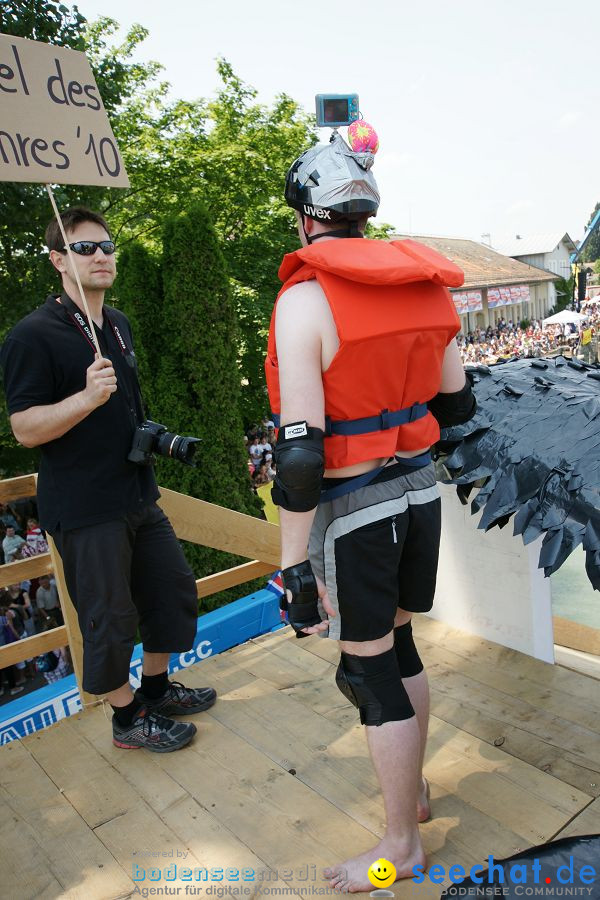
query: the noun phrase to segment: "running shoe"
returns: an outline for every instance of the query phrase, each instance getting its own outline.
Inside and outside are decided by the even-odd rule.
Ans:
[[[152,711],[164,716],[185,715],[196,713],[207,709],[213,705],[217,695],[215,689],[208,687],[190,688],[176,681],[170,681],[168,688],[162,696],[156,699],[147,698],[139,688],[135,693],[136,698]]]
[[[118,747],[124,749],[137,749],[143,747],[154,752],[170,752],[180,749],[189,743],[196,733],[197,729],[193,723],[177,723],[151,710],[144,706],[140,709],[130,726],[121,726],[113,714],[113,743]]]

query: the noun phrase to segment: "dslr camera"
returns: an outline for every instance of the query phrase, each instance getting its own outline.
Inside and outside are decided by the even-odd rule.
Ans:
[[[143,424],[138,425],[134,433],[131,450],[128,455],[128,460],[139,465],[151,465],[154,460],[153,454],[176,459],[189,466],[195,467],[194,457],[196,445],[202,440],[194,437],[184,436],[168,432],[165,426],[147,419]]]

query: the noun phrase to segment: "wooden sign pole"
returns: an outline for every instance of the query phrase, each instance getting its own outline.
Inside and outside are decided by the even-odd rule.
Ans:
[[[85,312],[92,334],[95,347],[99,358],[102,358],[98,340],[94,323],[91,316],[76,265],[72,250],[71,251],[62,220],[58,210],[54,195],[50,184],[46,184],[46,188],[65,244],[65,248],[70,262],[72,266],[75,278]]]

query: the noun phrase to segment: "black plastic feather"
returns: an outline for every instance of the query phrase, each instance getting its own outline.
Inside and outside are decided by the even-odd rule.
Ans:
[[[586,571],[594,588],[600,591],[600,368],[559,357],[555,359],[517,359],[492,366],[467,367],[472,376],[479,410],[469,423],[443,430],[440,447],[449,454],[444,463],[463,503],[477,482],[480,489],[471,504],[472,513],[483,511],[478,528],[503,527],[514,514],[514,535],[521,535],[525,545],[544,533],[539,563],[546,576],[556,572],[580,542],[586,552]]]

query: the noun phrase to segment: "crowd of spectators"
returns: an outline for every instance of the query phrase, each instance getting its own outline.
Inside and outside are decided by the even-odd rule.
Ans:
[[[273,449],[275,442],[275,429],[273,421],[265,417],[259,425],[253,425],[244,436],[244,442],[248,456],[248,466],[254,489],[269,483],[274,480],[276,472],[275,463],[273,457]]]
[[[520,324],[501,318],[495,327],[478,328],[465,334],[459,334],[457,338],[463,364],[493,364],[499,361],[516,357],[535,357],[547,355],[566,349],[575,354],[583,349],[582,335],[587,325],[581,327],[571,323],[542,326],[542,322],[538,320]],[[585,308],[589,326],[596,335],[600,332],[600,303],[588,303]]]
[[[49,575],[43,575],[38,578],[27,579],[0,590],[0,646],[11,643],[64,624],[56,584]],[[40,527],[37,518],[37,512],[34,500],[22,500],[0,505],[0,564],[8,564],[48,551],[46,536]],[[24,690],[28,680],[38,678],[41,671],[47,682],[55,681],[67,674],[71,668],[67,648],[61,648],[31,659],[0,669],[0,697],[7,689],[12,696]]]

